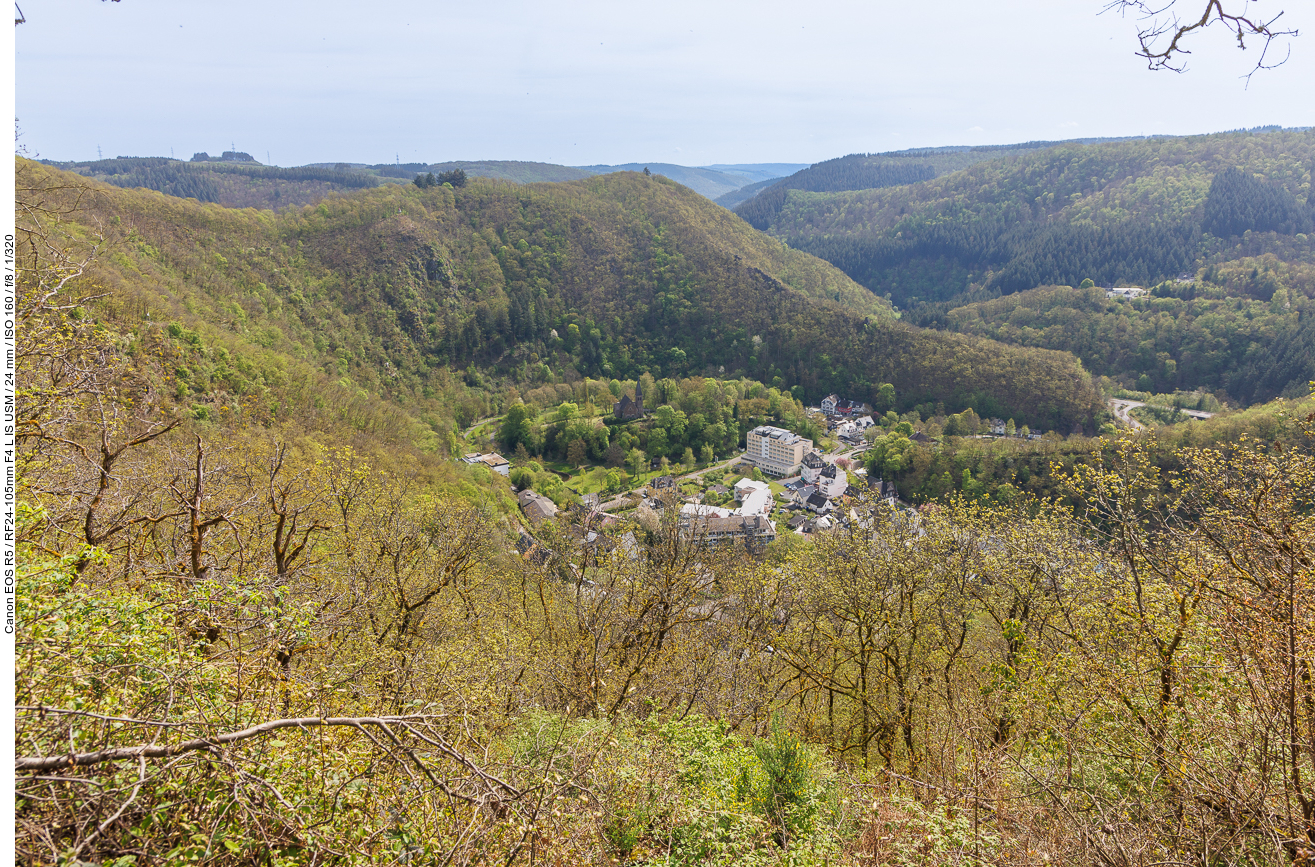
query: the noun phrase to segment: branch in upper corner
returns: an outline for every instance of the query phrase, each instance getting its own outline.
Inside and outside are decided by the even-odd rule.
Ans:
[[[1179,0],[1168,0],[1163,6],[1144,0],[1110,0],[1103,12],[1117,11],[1122,15],[1132,13],[1144,22],[1138,33],[1139,49],[1137,55],[1147,60],[1149,69],[1181,72],[1186,70],[1186,55],[1192,52],[1182,44],[1186,38],[1196,32],[1220,23],[1232,33],[1240,48],[1247,49],[1247,39],[1261,40],[1260,55],[1253,69],[1245,76],[1248,80],[1257,71],[1274,68],[1286,62],[1290,55],[1290,47],[1285,51],[1282,60],[1271,60],[1271,51],[1275,42],[1298,36],[1297,29],[1280,29],[1276,24],[1284,14],[1282,10],[1267,20],[1251,11],[1257,0],[1238,0],[1235,6],[1232,0],[1206,0],[1202,13],[1197,17],[1185,21],[1178,16],[1175,7]]]

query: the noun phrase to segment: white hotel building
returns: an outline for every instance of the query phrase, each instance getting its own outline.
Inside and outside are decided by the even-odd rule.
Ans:
[[[780,477],[798,474],[803,457],[813,449],[813,442],[785,429],[765,425],[752,429],[746,436],[746,450],[744,459],[760,468],[763,472]]]

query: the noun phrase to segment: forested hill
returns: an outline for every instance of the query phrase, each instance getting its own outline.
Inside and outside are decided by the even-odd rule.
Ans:
[[[581,167],[580,171],[592,174],[602,174],[620,171],[642,171],[647,168],[653,173],[665,176],[711,199],[734,192],[758,180],[740,171],[724,171],[707,167],[691,167],[662,163],[630,163],[617,165],[600,165]]]
[[[577,167],[530,161],[492,160],[466,160],[431,163],[319,163],[290,168],[262,165],[243,152],[238,158],[212,158],[202,152],[188,161],[162,157],[119,157],[92,161],[42,162],[121,187],[143,187],[178,196],[235,207],[275,208],[316,203],[330,193],[367,188],[390,182],[407,182],[428,172],[437,175],[459,170],[470,176],[524,183],[570,181],[623,170],[639,171],[647,167],[710,198],[732,194],[748,185],[756,189],[780,178],[761,179],[773,169],[792,167],[782,164],[711,167],[689,167],[662,163]]]
[[[1303,235],[1311,226],[1310,180],[1315,156],[1315,131],[1271,131],[1057,146],[983,163],[922,183],[846,192],[784,191],[779,210],[770,218],[769,232],[834,263],[859,282],[903,308],[927,303],[975,301],[1050,284],[1077,285],[1087,277],[1099,284],[1152,284],[1228,256],[1247,233],[1272,233],[1275,238]],[[752,209],[767,192],[741,206],[739,212],[752,222]]]
[[[386,183],[405,183],[424,173],[441,174],[459,169],[467,175],[522,183],[568,181],[592,176],[595,172],[554,164],[518,161],[456,161],[439,163],[377,164],[321,163],[298,167],[265,166],[240,153],[244,159],[211,158],[202,152],[188,161],[162,157],[129,157],[77,162],[45,162],[49,165],[124,188],[143,187],[176,196],[233,207],[278,208],[314,204],[330,194],[370,188]]]
[[[174,323],[179,333],[221,330],[268,352],[313,362],[327,374],[372,393],[407,400],[426,393],[435,375],[457,368],[530,383],[563,376],[746,375],[800,390],[810,400],[836,389],[863,399],[881,382],[894,383],[902,406],[974,407],[983,414],[1008,414],[1042,428],[1091,425],[1099,404],[1089,378],[1070,354],[1014,348],[979,338],[918,329],[895,321],[887,305],[829,265],[758,233],[724,209],[667,179],[618,173],[562,184],[515,185],[476,178],[460,189],[391,185],[329,198],[318,205],[280,213],[227,209],[142,191],[100,187],[77,219],[112,228],[111,256],[100,261],[100,278],[128,307]],[[53,169],[25,162],[20,167],[33,185]]]
[[[561,165],[529,161],[480,160],[476,161],[452,161],[437,163],[381,164],[369,166],[368,169],[383,177],[396,178],[409,181],[419,174],[428,173],[440,174],[460,170],[471,176],[512,181],[518,183],[569,181],[588,177],[595,173],[583,169]]]
[[[829,192],[876,189],[928,180],[986,161],[1011,158],[1047,148],[1060,143],[1036,141],[994,146],[956,146],[912,149],[872,154],[858,153],[816,163],[772,184],[761,183],[724,195],[718,202],[732,209],[757,228],[767,230],[774,224],[790,190]],[[1112,141],[1114,139],[1087,139],[1080,142]]]
[[[162,157],[119,157],[95,161],[46,163],[60,169],[124,188],[142,187],[174,196],[233,207],[277,208],[315,203],[327,195],[374,187],[384,181],[372,170],[345,164],[321,165],[290,168],[263,165],[252,160],[239,161],[200,159],[185,161]]]
[[[1242,257],[1205,268],[1195,280],[1171,281],[1154,288],[1149,296],[1133,300],[1113,300],[1100,288],[1044,287],[949,310],[944,317],[946,328],[1020,345],[1070,351],[1078,355],[1091,372],[1107,375],[1139,390],[1160,393],[1201,390],[1219,393],[1242,405],[1264,402],[1278,396],[1305,397],[1315,376],[1315,243],[1295,241],[1284,249],[1287,261],[1270,252]]]

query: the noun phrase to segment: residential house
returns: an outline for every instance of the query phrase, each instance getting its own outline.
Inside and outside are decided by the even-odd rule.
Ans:
[[[843,495],[848,487],[848,477],[845,471],[834,465],[829,464],[819,473],[817,481],[818,493],[827,498],[832,499]]]
[[[886,481],[880,478],[870,478],[868,481],[869,495],[874,497],[878,500],[892,506],[896,505],[898,498],[898,493],[894,481]]]
[[[535,565],[541,565],[551,558],[553,552],[543,546],[529,534],[522,532],[517,540],[516,549],[522,559]]]
[[[746,451],[743,459],[770,474],[779,477],[789,476],[798,472],[804,455],[813,449],[813,442],[794,433],[778,427],[764,425],[753,429],[746,436]]]
[[[832,506],[829,499],[819,492],[814,492],[804,501],[804,505],[809,509],[818,514],[825,514],[831,510]]]
[[[820,404],[821,411],[828,416],[849,416],[865,411],[865,403],[841,398],[834,393],[824,398]]]
[[[916,431],[913,435],[909,437],[910,441],[924,445],[934,444],[935,440],[922,431]]]
[[[689,517],[700,516],[731,517],[735,514],[734,510],[705,504],[684,503],[680,509],[680,515]]]
[[[1106,290],[1106,294],[1108,299],[1130,300],[1146,295],[1147,290],[1140,287],[1112,287]]]
[[[801,480],[806,484],[816,484],[819,473],[828,465],[820,453],[816,451],[811,451],[804,456],[801,465]]]
[[[746,516],[755,515],[765,515],[770,513],[772,505],[772,494],[770,488],[756,490],[745,496],[740,507],[737,511],[740,515]]]
[[[747,478],[743,478],[734,484],[734,496],[737,501],[742,501],[748,496],[756,491],[765,490],[770,490],[770,486],[764,482],[760,482]]]
[[[543,522],[556,516],[558,508],[550,499],[529,488],[520,492],[517,497],[521,509],[532,526],[537,526]]]
[[[997,436],[1003,436],[1006,431],[1006,423],[1004,420],[997,418],[989,418],[988,423],[989,429],[991,434]]]
[[[683,537],[704,544],[741,541],[752,548],[761,548],[776,538],[776,526],[765,515],[724,517],[712,516],[682,516],[680,520],[680,530]]]
[[[674,491],[676,487],[676,482],[673,476],[669,475],[664,475],[654,479],[649,483],[649,487],[656,493],[670,490]]]
[[[510,462],[497,453],[482,454],[478,453],[468,453],[463,456],[462,460],[469,464],[483,464],[503,476],[509,476],[510,470]]]

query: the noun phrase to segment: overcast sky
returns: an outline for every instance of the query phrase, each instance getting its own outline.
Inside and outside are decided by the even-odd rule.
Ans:
[[[1267,124],[1315,126],[1315,5],[1306,0],[1263,0],[1252,7],[1270,15],[1286,6],[1285,24],[1302,30],[1286,66],[1243,80],[1257,52],[1240,52],[1222,29],[1195,37],[1187,74],[1151,73],[1135,54],[1137,21],[1100,13],[1104,0],[952,0],[918,3],[859,0],[629,3],[621,2],[480,2],[231,0],[221,3],[180,0],[22,0],[26,22],[16,31],[17,111],[22,143],[31,155],[60,160],[122,155],[190,157],[194,151],[242,150],[282,166],[326,161],[435,162],[458,159],[518,159],[568,164],[812,162],[858,151],[1096,136],[1201,133]],[[1197,15],[1205,0],[1177,0]]]

